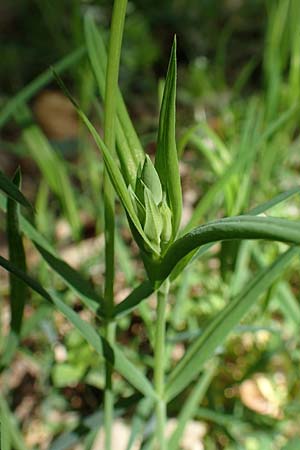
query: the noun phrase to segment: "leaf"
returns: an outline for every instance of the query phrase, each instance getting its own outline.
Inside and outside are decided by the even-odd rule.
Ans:
[[[28,294],[27,287],[25,283],[10,272],[9,281],[10,279],[10,331],[2,357],[1,361],[1,365],[5,367],[9,364],[17,347],[20,336],[23,318],[25,304]],[[19,227],[19,204],[14,200],[8,197],[7,204],[7,222],[6,226],[7,230],[9,257],[10,262],[23,271],[26,272],[26,264],[25,253],[22,238]],[[14,185],[19,189],[21,182],[21,176],[19,168],[15,174],[13,180]]]
[[[103,300],[99,294],[94,290],[92,286],[79,272],[75,270],[57,256],[55,250],[45,238],[35,229],[33,225],[28,222],[21,214],[20,217],[20,227],[22,231],[34,244],[36,248],[49,265],[67,284],[70,288],[74,290],[83,301],[86,306],[101,317],[101,313],[99,307],[102,304]],[[5,202],[3,197],[0,193],[0,208],[4,211],[6,211]]]
[[[134,208],[131,197],[122,175],[119,168],[110,152],[92,124],[84,113],[80,108],[65,86],[60,78],[56,76],[56,79],[62,89],[73,104],[82,120],[89,130],[94,139],[97,146],[102,153],[107,171],[113,186],[121,202],[129,217],[137,232],[146,243],[152,248],[151,242],[149,240],[146,236],[142,228]]]
[[[83,301],[86,306],[98,315],[103,317],[103,311],[101,311],[101,306],[103,306],[103,300],[97,293],[94,289],[91,283],[83,277],[81,273],[77,271],[70,266],[64,261],[58,258],[54,254],[50,253],[44,248],[33,241],[35,246],[43,258],[48,264],[67,284],[67,285],[77,293]]]
[[[152,267],[152,277],[159,281],[166,279],[178,262],[195,249],[209,243],[226,240],[261,239],[279,241],[292,244],[300,244],[300,224],[289,220],[271,217],[256,217],[244,215],[242,216],[230,217],[211,222],[196,228],[173,243],[160,263]]]
[[[59,311],[72,323],[85,339],[96,351],[99,355],[107,360],[113,367],[119,373],[132,385],[146,396],[156,399],[156,394],[150,383],[144,375],[126,357],[123,352],[117,345],[111,346],[103,337],[98,334],[90,324],[82,320],[79,315],[63,302],[58,294],[52,290],[48,292],[35,280],[13,265],[0,255],[0,265],[17,276],[36,292],[42,296],[45,300],[49,301],[56,306]]]
[[[27,450],[21,434],[17,425],[16,420],[10,410],[6,400],[2,394],[0,394],[0,413],[1,435],[2,440],[4,435],[8,439],[9,439],[11,446],[6,448],[13,448],[15,450]],[[0,446],[1,450],[5,450],[5,447]],[[1,440],[1,445],[3,444]],[[8,442],[5,443],[8,444]]]
[[[53,73],[52,69],[48,69],[41,74],[21,90],[5,104],[0,113],[0,128],[2,128],[10,118],[14,115],[15,111],[19,108],[19,106],[27,102],[39,91],[53,79]],[[83,57],[85,55],[86,49],[82,46],[61,59],[53,65],[55,71],[60,74],[70,67],[78,63]]]
[[[129,116],[123,99],[120,91],[118,88],[117,97],[117,119],[116,128],[117,150],[122,169],[122,173],[126,176],[127,183],[134,187],[138,166],[144,162],[145,155]],[[97,82],[100,95],[103,101],[105,94],[105,78],[107,62],[107,52],[101,35],[96,26],[92,15],[86,14],[84,20],[84,25],[85,37],[89,59]]]
[[[32,206],[15,184],[0,170],[0,188],[6,195],[20,204],[28,208],[33,209]]]
[[[33,123],[33,118],[28,106],[22,106],[16,111],[15,116],[17,120],[20,124],[24,123],[31,123],[23,130],[22,137],[32,157],[38,166],[51,189],[58,197],[66,217],[70,224],[73,232],[74,237],[78,238],[81,227],[77,203],[64,160],[60,158],[58,154],[51,145],[42,131],[37,125]]]
[[[155,161],[155,166],[156,170],[159,175],[162,186],[167,195],[167,199],[172,213],[172,217],[173,239],[175,239],[178,229],[180,225],[182,209],[182,198],[178,158],[176,146],[175,131],[176,91],[176,37],[173,43],[165,85],[162,103],[160,113],[157,146]]]
[[[216,370],[216,361],[214,361],[203,373],[201,377],[197,381],[195,385],[192,389],[187,399],[184,404],[181,408],[179,413],[177,426],[169,439],[167,446],[168,450],[177,450],[180,446],[180,442],[184,432],[185,427],[189,421],[193,419],[197,411],[198,407],[201,403],[211,382]]]
[[[140,302],[149,297],[154,291],[152,284],[147,280],[142,283],[131,292],[122,302],[115,306],[114,315],[116,319],[130,313],[134,309],[138,306]]]
[[[293,437],[287,444],[282,447],[282,450],[298,450],[300,446],[300,438],[296,436],[297,437]]]
[[[257,300],[262,293],[271,286],[276,279],[286,268],[290,263],[294,257],[299,256],[300,252],[298,248],[292,247],[283,254],[270,266],[260,271],[243,291],[229,302],[225,308],[214,318],[201,335],[188,350],[182,359],[172,372],[167,381],[166,396],[169,401],[182,391],[198,374],[207,360],[212,357],[217,347],[222,344],[230,332],[240,321],[246,313]]]
[[[156,398],[156,394],[147,378],[126,358],[123,351],[116,345],[110,345],[103,337],[98,334],[90,324],[84,321],[68,306],[62,301],[57,293],[51,291],[52,300],[61,313],[63,313],[67,319],[71,322],[87,341],[96,351],[99,355],[104,357],[113,367],[120,374],[132,385],[146,396],[152,398]]]
[[[247,214],[250,215],[256,215],[265,212],[269,209],[278,204],[286,200],[296,194],[300,192],[300,187],[297,186],[281,193],[276,196],[272,199],[250,210]],[[171,275],[171,279],[174,280],[185,268],[188,265],[200,256],[199,253],[203,254],[213,246],[213,243],[202,247],[199,249],[192,252],[181,260],[180,261],[173,270]],[[185,232],[190,231],[190,226],[193,222],[192,219],[184,230]],[[211,189],[214,189],[214,186],[219,183],[217,182]],[[208,201],[207,206],[210,205]],[[212,201],[213,196],[211,196]]]
[[[132,450],[133,447],[137,438],[141,435],[141,431],[145,428],[146,424],[149,419],[150,414],[153,409],[153,400],[148,398],[143,398],[139,403],[136,409],[136,411],[132,419],[131,427],[131,433],[125,450]]]
[[[44,299],[51,302],[52,301],[50,296],[46,290],[35,280],[24,272],[11,263],[0,255],[0,266],[1,266],[8,271],[12,273],[22,280],[23,281],[36,292],[41,295]]]
[[[300,187],[298,186],[297,186],[290,189],[279,194],[270,200],[250,210],[247,214],[250,215],[257,215],[261,214],[269,209],[286,200],[296,194],[300,193]]]

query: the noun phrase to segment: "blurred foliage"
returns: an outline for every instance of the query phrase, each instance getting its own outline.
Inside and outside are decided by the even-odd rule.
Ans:
[[[179,78],[178,115],[179,140],[183,139],[182,181],[187,215],[202,202],[198,221],[243,212],[300,182],[299,95],[299,0],[133,0],[128,7],[121,71],[121,85],[138,129],[142,130],[142,139],[149,153],[153,152],[154,132],[157,123],[158,79],[164,76],[171,43],[175,31],[178,39]],[[299,376],[300,346],[299,268],[295,263],[281,282],[274,284],[217,353],[222,361],[197,415],[208,425],[204,440],[205,449],[249,450],[299,449],[298,424],[300,419]],[[31,306],[27,308],[21,348],[16,358],[10,396],[12,408],[21,416],[22,429],[29,440],[33,424],[28,416],[22,417],[21,405],[28,392],[35,392],[31,413],[33,419],[44,423],[45,448],[56,449],[69,448],[62,443],[85,440],[88,449],[99,423],[98,409],[102,403],[103,375],[101,366],[83,339],[49,308],[43,308],[39,299],[33,293]],[[23,166],[25,190],[35,202],[37,227],[59,248],[65,259],[82,268],[91,281],[98,285],[102,284],[103,256],[101,241],[95,241],[102,229],[102,206],[98,196],[102,185],[101,163],[82,128],[68,141],[43,135],[43,142],[65,155],[63,170],[68,170],[81,220],[83,245],[74,258],[73,238],[58,201],[51,193],[44,174],[41,182],[25,144],[18,137],[24,124],[20,124],[0,142],[4,156],[13,155]],[[0,53],[3,62],[0,71],[0,99],[3,103],[50,65],[82,44],[82,18],[84,11],[91,8],[104,30],[108,28],[112,2],[107,0],[2,0],[0,4]],[[277,244],[259,243],[233,247],[231,243],[214,248],[213,258],[204,257],[178,279],[171,294],[171,306],[168,318],[168,343],[177,343],[169,365],[175,365],[179,357],[230,298],[249,282],[257,270],[273,260],[284,247]],[[133,316],[120,320],[117,331],[119,340],[136,363],[142,358],[152,367],[150,344],[153,335],[153,304],[143,302]],[[119,300],[125,297],[135,275],[141,279],[143,274],[135,259],[136,251],[128,234],[123,217],[118,217],[118,226],[123,240],[118,243],[117,291]],[[65,76],[88,111],[101,123],[101,105],[93,99],[95,88],[91,75],[83,62],[70,69]],[[116,389],[119,394],[117,411],[134,411],[138,401],[132,389],[116,375]],[[26,241],[26,247],[33,269],[45,283],[64,292],[61,282],[49,272],[45,264],[35,261],[30,243]],[[272,214],[292,218],[299,217],[299,198],[293,199],[271,210]],[[257,396],[257,404],[247,403],[240,393],[243,382],[251,380],[251,387]],[[245,152],[253,156],[229,179],[231,165],[243,159]],[[256,406],[264,397],[266,402],[277,414],[265,414]],[[176,416],[181,408],[180,398],[170,404],[169,416]],[[73,297],[68,302],[86,319],[78,299]],[[0,296],[7,298],[7,284],[4,280]],[[26,367],[18,372],[18,358]],[[34,133],[41,135],[41,123]],[[39,442],[32,442],[32,448],[39,448]],[[62,432],[55,444],[49,443]],[[70,153],[62,151],[66,146],[71,149]],[[57,88],[56,84],[50,83],[48,87]]]

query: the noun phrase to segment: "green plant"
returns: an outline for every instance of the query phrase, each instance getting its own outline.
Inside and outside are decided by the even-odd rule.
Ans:
[[[25,299],[27,286],[31,288],[66,316],[96,352],[105,365],[104,425],[106,434],[106,450],[111,449],[111,436],[114,414],[113,371],[117,371],[139,392],[145,397],[139,404],[133,423],[139,428],[137,419],[141,415],[149,416],[154,407],[156,418],[155,436],[150,438],[149,444],[161,450],[178,448],[185,425],[194,414],[214,374],[216,361],[205,367],[206,362],[214,357],[215,351],[254,303],[262,292],[269,289],[295,257],[299,256],[300,233],[299,223],[277,218],[260,216],[267,210],[299,192],[299,188],[292,189],[244,215],[216,220],[190,230],[192,224],[199,219],[199,209],[192,217],[186,233],[180,235],[182,199],[175,133],[176,67],[176,39],[173,44],[160,112],[156,155],[154,163],[144,152],[130,120],[118,86],[119,59],[126,6],[126,0],[115,1],[108,57],[100,35],[91,16],[85,17],[85,31],[88,56],[104,103],[104,136],[103,140],[82,110],[57,77],[58,81],[68,95],[93,137],[103,156],[105,167],[104,198],[105,205],[106,277],[103,295],[79,272],[74,270],[59,258],[55,250],[36,229],[19,211],[18,203],[30,207],[19,190],[20,181],[17,175],[12,182],[1,176],[0,186],[9,197],[7,207],[3,196],[0,197],[0,209],[7,209],[7,226],[11,233],[9,261],[0,256],[0,264],[14,275],[10,279],[12,327],[18,339],[24,304],[20,304],[20,298]],[[240,290],[235,287],[234,297],[214,318],[201,335],[194,340],[177,366],[166,373],[166,315],[170,285],[196,257],[202,257],[216,241],[263,239],[283,242],[292,245],[268,266],[263,266],[252,280]],[[119,319],[130,313],[155,291],[157,298],[157,311],[153,342],[153,378],[145,376],[146,366],[142,370],[133,364],[123,348],[115,340],[115,329]],[[133,237],[138,245],[147,276],[146,280],[134,289],[120,304],[116,305],[113,296],[114,273],[115,191],[125,210]],[[84,321],[68,304],[61,293],[43,286],[25,272],[21,232],[28,237],[46,262],[76,294],[101,324],[101,330]],[[170,438],[166,437],[167,404],[195,381],[180,414],[177,427]],[[229,174],[222,179],[230,214],[234,205],[234,196],[238,194],[239,178],[229,181]],[[254,119],[255,110],[250,108],[248,124],[245,128],[243,151],[247,153],[247,144],[252,142],[247,133]],[[222,158],[230,158],[220,143],[220,160],[213,161],[217,174],[222,176]],[[243,205],[249,187],[245,185],[239,201]],[[12,356],[6,352],[1,363],[4,367]],[[127,448],[134,442],[135,427]],[[9,439],[14,438],[11,430],[6,446],[10,448]],[[1,401],[0,407],[3,412],[7,405]],[[238,174],[237,164],[230,173]],[[17,320],[16,330],[12,322]]]

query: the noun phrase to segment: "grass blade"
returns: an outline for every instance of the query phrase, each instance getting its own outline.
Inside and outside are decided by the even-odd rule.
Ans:
[[[1,439],[3,439],[3,435],[9,438],[11,445],[6,448],[12,448],[15,450],[27,450],[21,434],[14,418],[4,397],[0,393],[0,419],[2,427],[1,434]],[[5,448],[1,449],[4,450]]]
[[[14,275],[15,274],[10,273],[10,309],[11,313],[10,326],[10,331],[1,362],[4,367],[8,365],[17,347],[20,336],[22,324],[25,302],[28,296],[27,287],[25,283]],[[26,272],[26,263],[24,247],[19,225],[19,204],[14,200],[8,197],[7,204],[7,232],[9,255],[10,262],[21,270]],[[21,177],[20,170],[18,169],[12,181],[17,188],[19,188],[21,183]]]
[[[153,409],[153,400],[148,398],[143,398],[139,403],[137,407],[132,421],[131,432],[126,448],[126,450],[132,450],[136,439],[140,434],[142,430],[145,426],[146,422],[149,418],[150,413]]]
[[[197,411],[198,407],[202,400],[211,382],[216,370],[216,362],[213,362],[203,373],[191,391],[188,398],[182,408],[178,417],[178,423],[176,428],[172,434],[168,442],[168,450],[177,450],[180,446],[180,442],[186,425],[195,415]]]
[[[15,184],[0,170],[0,188],[8,197],[17,202],[21,205],[32,209],[32,206]]]
[[[117,345],[110,345],[103,337],[98,334],[90,324],[84,321],[68,306],[63,302],[58,294],[52,291],[51,292],[51,296],[52,300],[61,313],[75,326],[86,340],[96,351],[99,355],[104,357],[112,366],[120,374],[132,385],[146,396],[155,399],[156,395],[150,383],[146,378],[126,357],[121,349],[119,349]]]
[[[94,290],[92,285],[77,271],[71,267],[57,256],[55,250],[45,238],[35,229],[33,225],[26,220],[21,214],[20,216],[20,227],[23,233],[33,242],[35,246],[47,263],[82,300],[86,306],[99,316],[101,316],[99,308],[103,301],[100,295]],[[6,211],[5,201],[4,197],[0,193],[0,209]]]
[[[169,401],[172,399],[186,387],[198,374],[207,360],[212,357],[216,348],[224,341],[230,332],[239,322],[245,314],[257,300],[260,295],[273,284],[276,279],[286,268],[290,263],[294,257],[299,256],[300,251],[297,247],[292,247],[283,254],[270,266],[260,271],[248,286],[227,305],[212,321],[201,336],[196,340],[170,375],[167,385],[167,390],[166,394]]]
[[[97,293],[94,289],[91,283],[81,275],[81,273],[77,271],[70,266],[64,261],[58,258],[44,248],[33,241],[35,246],[43,258],[52,269],[65,281],[67,285],[77,293],[83,301],[84,304],[98,315],[103,317],[103,311],[101,311],[101,307],[103,304],[103,300]]]
[[[79,236],[81,227],[77,205],[72,187],[64,161],[59,156],[56,151],[52,147],[42,131],[38,126],[33,123],[26,127],[23,132],[22,137],[32,157],[36,163],[53,192],[58,196],[65,214],[71,226],[75,238]],[[25,106],[19,108],[15,115],[19,124],[32,122],[32,116],[29,109]]]
[[[6,123],[15,113],[18,108],[22,105],[30,100],[33,96],[53,79],[53,73],[52,69],[48,69],[40,75],[20,91],[19,91],[17,95],[9,100],[4,107],[0,113],[0,128],[2,128]],[[69,54],[53,65],[53,68],[60,74],[80,61],[83,57],[86,51],[84,47],[81,47]]]

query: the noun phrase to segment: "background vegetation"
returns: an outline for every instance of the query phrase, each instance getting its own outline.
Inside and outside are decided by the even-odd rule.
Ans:
[[[120,86],[131,116],[148,155],[154,155],[160,101],[173,35],[177,35],[178,51],[177,139],[184,200],[183,225],[194,226],[216,218],[244,213],[284,191],[299,185],[300,5],[299,0],[231,0],[147,1],[135,0],[128,4],[120,71]],[[110,1],[15,0],[0,2],[0,52],[3,63],[0,72],[0,169],[12,177],[19,164],[22,174],[22,191],[35,207],[35,225],[69,265],[80,270],[95,286],[102,286],[104,278],[102,159],[71,105],[53,79],[49,66],[63,60],[56,68],[69,88],[101,132],[103,125],[103,104],[96,94],[97,87],[84,52],[83,15],[91,11],[107,40],[112,5]],[[297,258],[255,303],[249,313],[217,350],[212,365],[206,369],[210,376],[196,410],[195,419],[188,422],[187,436],[182,444],[183,449],[299,449],[299,370],[300,348],[299,262]],[[9,278],[1,269],[0,346],[2,357],[0,411],[16,437],[13,448],[62,450],[72,448],[96,449],[103,404],[104,374],[103,364],[76,329],[58,312],[32,292],[26,302],[20,343],[15,354],[7,352],[7,338],[10,329]],[[174,367],[186,350],[230,299],[246,287],[260,269],[271,263],[286,248],[285,244],[250,241],[236,244],[230,241],[215,246],[178,277],[171,291],[167,331],[168,369]],[[151,299],[118,322],[117,338],[137,366],[145,364],[151,374],[155,300]],[[115,295],[117,302],[123,300],[144,274],[121,207],[117,205],[117,254]],[[97,325],[92,315],[39,256],[29,239],[25,238],[24,243],[28,270],[46,287],[58,290],[83,320]],[[140,395],[119,376],[115,375],[117,434],[128,440],[127,421],[131,423]],[[299,220],[299,197],[295,196],[269,210],[271,215]],[[143,403],[134,425],[144,424],[144,449],[154,421]],[[188,389],[168,405],[169,418],[177,418]],[[5,214],[1,214],[0,254],[8,255]],[[41,73],[46,73],[32,84]]]

